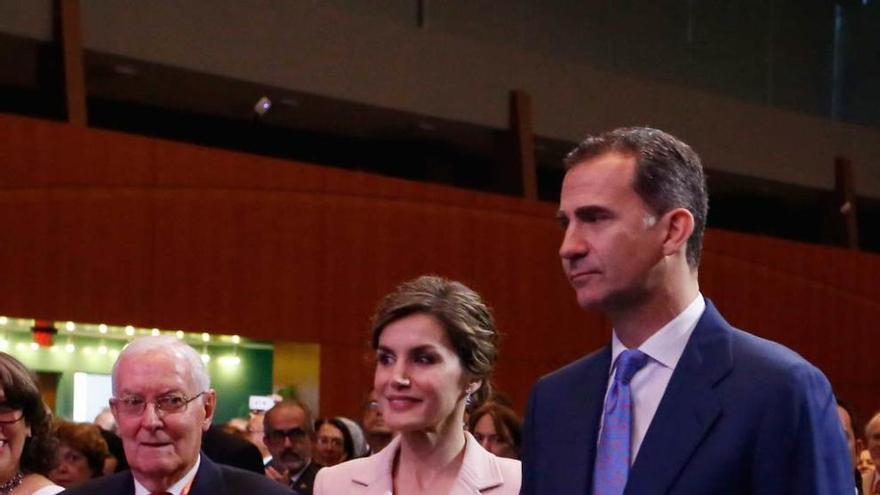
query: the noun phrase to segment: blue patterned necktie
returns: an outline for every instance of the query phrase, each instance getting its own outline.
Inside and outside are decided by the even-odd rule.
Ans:
[[[617,370],[605,404],[603,425],[598,445],[593,478],[593,495],[621,495],[626,485],[630,463],[632,412],[632,402],[630,382],[634,374],[648,362],[648,356],[636,349],[621,352],[617,360]]]

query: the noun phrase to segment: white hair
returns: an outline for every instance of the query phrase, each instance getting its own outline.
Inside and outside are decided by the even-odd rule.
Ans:
[[[192,381],[196,386],[199,392],[206,391],[210,388],[210,377],[206,370],[199,354],[195,349],[173,336],[167,335],[145,336],[134,339],[121,351],[113,367],[111,380],[114,394],[116,393],[117,371],[119,364],[123,359],[137,355],[156,352],[166,354],[174,358],[186,361],[189,365]]]

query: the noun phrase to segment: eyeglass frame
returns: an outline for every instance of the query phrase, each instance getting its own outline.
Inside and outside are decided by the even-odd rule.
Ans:
[[[139,395],[134,394],[124,397],[113,397],[109,399],[110,406],[115,410],[119,410],[119,413],[131,417],[136,417],[144,414],[148,404],[153,404],[154,412],[159,416],[163,416],[167,414],[175,414],[185,412],[190,403],[206,394],[208,391],[202,391],[192,397],[188,397],[184,394],[179,394],[183,397],[184,402],[179,409],[173,410],[167,410],[162,408],[159,403],[159,400],[176,396],[176,393],[170,393],[161,395],[151,400],[147,400]],[[119,409],[120,404],[124,403],[126,399],[132,398],[141,398],[143,401],[143,407],[136,413],[127,413]],[[127,405],[122,407],[130,407],[131,403]]]
[[[3,408],[8,408],[10,413],[14,414],[16,412],[20,413],[20,415],[17,419],[7,420],[0,420],[0,426],[11,425],[16,423],[24,419],[24,411],[22,407],[15,407],[4,403],[0,405],[0,415],[4,414],[2,411]]]
[[[264,435],[269,442],[278,443],[283,443],[287,438],[292,442],[302,441],[311,437],[310,433],[300,427],[296,427],[285,430],[271,428],[267,431],[264,431]],[[280,435],[280,438],[272,438],[273,435],[277,436]]]

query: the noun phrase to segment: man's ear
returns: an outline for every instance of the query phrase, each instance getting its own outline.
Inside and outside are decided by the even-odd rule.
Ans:
[[[663,255],[668,256],[685,251],[687,242],[694,230],[694,218],[691,212],[684,208],[675,208],[663,214],[663,220],[665,228],[665,235],[663,243]]]
[[[202,425],[203,431],[207,431],[211,424],[216,408],[216,393],[214,389],[209,389],[204,394],[202,398],[203,400],[203,406],[205,410],[205,418]]]

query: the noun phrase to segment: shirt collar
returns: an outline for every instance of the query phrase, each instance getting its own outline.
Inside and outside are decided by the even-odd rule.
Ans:
[[[167,489],[165,491],[173,495],[180,495],[183,490],[194,478],[198,470],[200,463],[200,454],[193,467],[179,480]],[[135,490],[134,495],[149,495],[152,493],[135,478],[133,476]]]
[[[647,339],[638,349],[663,366],[674,369],[677,364],[694,329],[705,308],[705,299],[699,291],[694,300],[679,314]],[[617,358],[626,348],[614,331],[612,335],[612,365],[609,372],[613,372]]]

